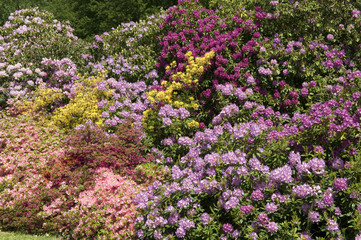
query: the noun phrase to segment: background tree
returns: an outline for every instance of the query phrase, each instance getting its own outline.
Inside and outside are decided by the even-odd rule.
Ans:
[[[45,0],[2,0],[4,1],[0,1],[0,24],[2,25],[6,22],[8,18],[11,13],[17,10],[34,7],[37,6],[42,6],[44,5],[49,1]]]
[[[94,35],[109,31],[113,28],[115,28],[121,23],[133,21],[137,21],[149,15],[159,12],[161,8],[165,9],[177,4],[177,0],[9,0],[7,1],[0,1],[0,25],[3,25],[7,20],[10,14],[16,10],[35,7],[38,7],[43,10],[46,10],[54,14],[55,18],[61,21],[70,21],[71,26],[75,29],[74,33],[79,37],[92,42]]]

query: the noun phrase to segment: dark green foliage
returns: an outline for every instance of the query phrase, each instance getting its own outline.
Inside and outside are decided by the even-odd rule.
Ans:
[[[3,25],[7,20],[10,14],[11,13],[17,10],[39,6],[43,6],[44,5],[46,1],[42,0],[2,0],[4,1],[0,1],[0,25]]]
[[[0,2],[0,25],[3,25],[7,20],[10,14],[16,10],[29,8],[38,7],[42,10],[46,10],[54,14],[56,19],[63,21],[68,20],[75,29],[75,35],[83,39],[92,41],[94,35],[109,31],[113,28],[115,28],[122,22],[138,21],[145,18],[145,17],[159,12],[161,8],[166,9],[169,7],[177,4],[177,0],[99,0],[14,0]]]

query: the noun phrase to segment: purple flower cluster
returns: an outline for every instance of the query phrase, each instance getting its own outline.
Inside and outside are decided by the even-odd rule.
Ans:
[[[254,209],[255,208],[251,205],[243,205],[245,206],[241,206],[240,209],[241,213],[247,215],[251,213]]]
[[[308,217],[309,221],[313,223],[321,221],[320,220],[320,216],[319,212],[315,211],[311,211],[308,213]]]
[[[224,223],[222,228],[224,233],[227,234],[231,233],[233,231],[233,227],[232,224],[228,223],[225,224]]]
[[[269,222],[267,226],[267,230],[268,232],[272,232],[272,233],[277,231],[278,230],[278,226],[277,223],[273,222]]]
[[[304,185],[300,185],[296,187],[293,187],[292,192],[293,193],[294,193],[296,197],[304,198],[309,195],[311,194],[312,190],[312,188],[307,184],[302,184]]]
[[[290,166],[289,165],[285,165],[285,166],[275,169],[270,172],[270,179],[276,182],[280,182],[289,183],[293,181],[292,174],[292,170]]]
[[[337,178],[334,183],[334,190],[338,191],[342,191],[346,190],[348,186],[347,179],[343,178]]]

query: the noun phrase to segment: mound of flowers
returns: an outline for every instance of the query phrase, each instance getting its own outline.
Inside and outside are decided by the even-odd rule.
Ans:
[[[288,34],[287,29],[282,29],[276,24],[309,12],[309,18],[320,13],[312,11],[312,3],[272,2],[265,4],[249,3],[234,11],[229,9],[215,11],[205,9],[194,1],[180,1],[178,6],[170,8],[162,27],[170,29],[159,43],[163,46],[158,65],[160,82],[148,90],[148,98],[151,108],[144,112],[143,125],[148,136],[162,153],[160,160],[171,168],[171,177],[164,182],[156,182],[134,200],[143,214],[137,218],[137,238],[144,239],[352,239],[360,234],[360,174],[358,170],[360,163],[360,84],[358,64],[354,55],[346,55],[357,45],[340,43],[350,39],[349,35],[337,38],[332,34],[317,29],[311,32],[306,27]],[[341,16],[341,12],[348,12],[347,22],[359,29],[357,10],[348,7],[339,8],[332,8],[321,12],[321,16],[331,13]],[[205,67],[194,66],[193,61],[205,57],[210,53],[215,55]],[[280,14],[287,7],[293,9],[291,16]],[[193,128],[184,128],[192,118],[196,123]],[[327,31],[334,32],[331,26],[327,25]],[[193,76],[191,72],[200,73]]]
[[[1,163],[0,174],[0,212],[1,220],[0,225],[2,230],[10,230],[41,234],[49,233],[60,235],[64,238],[83,239],[116,239],[134,236],[134,221],[137,212],[132,197],[145,188],[136,178],[141,178],[145,181],[153,178],[151,173],[146,173],[146,169],[135,169],[138,164],[150,160],[142,157],[142,149],[138,142],[138,134],[128,126],[121,130],[128,129],[121,137],[110,136],[106,137],[103,131],[90,123],[69,135],[55,127],[45,127],[41,116],[30,117],[21,115],[14,117],[3,114],[0,120],[0,159]],[[160,174],[156,179],[162,179]]]
[[[72,83],[76,78],[75,72],[81,69],[85,63],[81,57],[81,53],[86,51],[85,44],[73,34],[73,30],[68,23],[64,23],[54,19],[53,15],[47,12],[35,8],[16,11],[9,16],[9,20],[0,28],[0,57],[1,61],[0,68],[0,93],[0,107],[4,108],[15,101],[28,96],[36,86],[45,83],[49,84],[56,83],[54,87],[59,87],[65,92],[69,91]]]
[[[50,25],[49,16],[37,10],[24,10],[14,13],[1,31],[4,63],[0,66],[0,75],[5,105],[12,115],[20,114],[17,120],[5,115],[1,123],[6,130],[15,121],[22,121],[25,130],[32,120],[27,114],[38,116],[43,128],[54,129],[23,134],[21,128],[3,131],[0,140],[0,150],[5,160],[1,160],[1,216],[3,228],[60,234],[63,238],[86,239],[356,239],[361,238],[361,160],[360,156],[361,88],[360,40],[356,35],[361,31],[359,6],[355,3],[307,1],[242,1],[236,4],[230,0],[213,1],[210,5],[219,7],[207,10],[197,0],[179,0],[178,5],[138,23],[124,23],[111,32],[96,37],[93,43],[85,44],[77,40],[66,25]],[[15,35],[30,31],[17,24],[31,24],[30,29],[50,29],[53,35],[79,46],[81,51],[45,53],[33,64],[25,58],[10,57],[10,46],[22,44],[8,42]],[[63,48],[59,44],[43,46],[36,38],[24,40],[38,44],[40,49]],[[9,136],[16,140],[8,142]]]

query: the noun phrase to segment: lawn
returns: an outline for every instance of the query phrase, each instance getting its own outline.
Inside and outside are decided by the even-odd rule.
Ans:
[[[31,235],[19,233],[9,232],[1,232],[0,230],[0,239],[3,240],[57,240],[60,238],[56,237],[47,235],[43,235],[37,236],[39,235]]]

